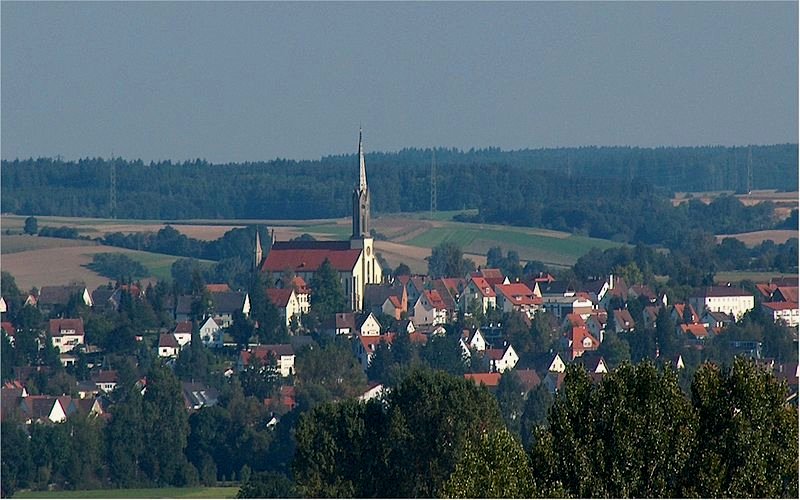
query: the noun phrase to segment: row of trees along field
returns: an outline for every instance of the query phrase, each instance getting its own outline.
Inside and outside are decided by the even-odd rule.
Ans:
[[[352,391],[337,392],[324,398],[301,398],[298,407],[283,416],[276,429],[265,425],[271,416],[258,398],[245,396],[236,377],[223,392],[219,405],[186,414],[178,382],[171,371],[155,362],[148,372],[144,395],[129,377],[113,394],[111,422],[73,418],[58,426],[33,424],[29,435],[14,421],[3,421],[2,490],[5,497],[19,488],[52,485],[74,489],[86,488],[214,484],[218,477],[241,479],[240,497],[394,498],[437,497],[505,498],[570,497],[723,497],[798,498],[798,418],[796,400],[787,403],[787,386],[749,360],[738,358],[727,368],[705,363],[694,375],[689,395],[683,392],[672,369],[648,363],[623,364],[596,384],[579,364],[569,367],[561,390],[553,399],[543,385],[533,391],[516,419],[521,420],[523,440],[507,424],[501,389],[495,397],[484,388],[446,373],[416,368],[403,377],[382,400],[357,401]],[[309,371],[328,370],[316,361],[306,359]],[[309,385],[332,383],[306,376]]]
[[[26,214],[161,219],[180,218],[323,218],[347,216],[350,210],[350,190],[356,181],[355,156],[342,154],[313,161],[274,160],[267,162],[213,165],[201,160],[181,163],[94,158],[68,162],[46,158],[2,161],[1,181],[6,188],[0,206],[3,212]],[[557,229],[573,229],[604,237],[609,230],[604,222],[623,199],[632,213],[642,209],[663,210],[664,197],[653,201],[653,193],[669,194],[675,191],[724,190],[741,191],[747,176],[747,149],[722,147],[658,148],[587,147],[583,148],[504,151],[495,148],[466,151],[436,148],[438,203],[439,210],[480,209],[483,220],[528,225],[551,225]],[[380,213],[429,210],[430,200],[430,178],[431,150],[407,149],[394,153],[374,153],[366,155],[374,210]],[[750,150],[753,189],[796,189],[797,145],[754,146]],[[581,205],[582,199],[605,200],[591,210],[605,215],[576,221],[570,209],[584,211],[591,207]],[[111,164],[116,168],[117,213],[110,214],[109,199]],[[497,203],[508,204],[508,210],[524,209],[522,214],[511,219]],[[632,239],[636,231],[623,232],[621,238]]]

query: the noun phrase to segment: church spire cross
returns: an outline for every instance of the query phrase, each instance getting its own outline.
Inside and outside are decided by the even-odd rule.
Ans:
[[[359,131],[359,142],[358,146],[359,162],[359,191],[363,191],[367,189],[366,171],[365,164],[362,139],[362,130],[360,126]]]

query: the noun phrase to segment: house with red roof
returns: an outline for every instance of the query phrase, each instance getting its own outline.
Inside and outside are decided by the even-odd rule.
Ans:
[[[481,277],[471,276],[466,283],[464,290],[459,299],[459,307],[461,311],[469,312],[476,306],[485,314],[488,309],[496,307],[497,296],[492,285]]]
[[[58,423],[66,421],[67,417],[71,415],[77,411],[77,407],[71,397],[68,396],[30,395],[22,398],[19,407],[19,412],[26,424],[30,424],[35,422],[50,423]]]
[[[499,385],[500,379],[502,375],[498,372],[493,372],[489,373],[465,373],[464,378],[473,382],[478,386],[482,385],[491,390],[496,390]]]
[[[762,310],[775,322],[782,321],[788,326],[797,328],[800,323],[800,310],[797,302],[787,302],[765,302],[761,304]]]
[[[508,314],[512,311],[517,311],[525,314],[528,318],[532,319],[542,303],[541,297],[536,297],[531,289],[523,283],[513,283],[509,284],[499,284],[495,285],[496,299],[497,307]]]
[[[294,289],[295,288],[270,288],[266,289],[266,296],[275,306],[278,310],[282,322],[288,329],[293,319],[300,320],[302,313],[300,301]]]
[[[586,327],[574,327],[570,333],[568,339],[568,344],[571,349],[571,356],[573,360],[578,357],[582,356],[587,351],[595,351],[599,348],[600,342],[590,334]]]
[[[502,284],[509,284],[510,282],[500,269],[494,268],[483,268],[479,267],[477,270],[469,274],[467,278],[475,277],[482,278],[493,288],[497,285]]]
[[[627,309],[617,309],[613,311],[614,317],[614,324],[616,333],[628,333],[634,331],[636,326],[634,321],[630,313]]]
[[[694,323],[692,324],[681,324],[677,327],[680,333],[694,343],[703,343],[710,335],[709,329],[701,323]]]
[[[81,345],[85,343],[84,323],[82,318],[61,318],[59,319],[51,319],[49,322],[49,333],[51,337],[53,346],[61,353],[72,351],[77,345]]]
[[[443,324],[447,322],[447,307],[438,291],[436,290],[424,290],[415,304],[413,310],[413,320],[416,325],[425,326]]]
[[[3,321],[0,325],[0,327],[4,333],[8,338],[11,345],[14,346],[14,343],[16,332],[15,328],[12,323],[7,321]]]
[[[367,370],[379,345],[384,344],[388,345],[390,347],[394,340],[396,334],[392,333],[382,335],[358,336],[354,341],[354,352],[365,372]]]

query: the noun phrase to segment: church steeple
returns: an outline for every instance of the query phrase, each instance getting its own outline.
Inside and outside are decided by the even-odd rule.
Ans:
[[[359,184],[355,187],[352,200],[353,204],[353,216],[352,223],[353,227],[352,240],[367,238],[370,236],[369,228],[370,206],[370,200],[369,191],[366,178],[366,172],[361,129],[359,129],[358,158],[359,156]]]
[[[366,191],[367,189],[366,171],[365,164],[362,139],[362,131],[360,127],[359,132],[359,141],[358,145],[359,163],[359,191]]]

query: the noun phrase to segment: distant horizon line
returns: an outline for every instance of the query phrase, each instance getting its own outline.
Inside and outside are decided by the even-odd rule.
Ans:
[[[497,146],[473,147],[466,149],[456,147],[438,146],[409,146],[396,150],[385,151],[379,150],[365,151],[365,157],[375,154],[386,155],[400,154],[406,151],[448,151],[460,154],[467,154],[488,151],[496,151],[500,153],[512,153],[536,151],[576,150],[591,149],[640,149],[645,150],[678,149],[723,148],[727,149],[757,147],[793,146],[798,147],[800,143],[796,142],[776,142],[778,143],[742,144],[725,145],[721,144],[687,145],[667,145],[651,146],[629,145],[591,145],[569,146],[530,147],[514,149],[503,149]],[[301,158],[277,157],[266,159],[216,162],[202,157],[187,158],[179,160],[172,158],[165,158],[144,160],[140,157],[134,158],[119,156],[105,157],[101,155],[93,156],[83,156],[75,158],[65,158],[61,155],[48,156],[4,158],[0,159],[3,162],[25,161],[47,159],[63,162],[75,162],[83,160],[112,160],[139,161],[149,163],[183,163],[200,161],[215,165],[253,163],[279,161],[309,162],[320,161],[330,158],[357,156],[358,151],[350,153],[333,153],[314,158]]]

